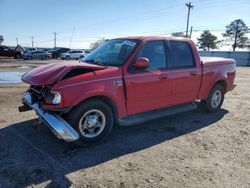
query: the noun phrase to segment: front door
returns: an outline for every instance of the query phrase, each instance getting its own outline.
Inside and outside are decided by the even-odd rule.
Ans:
[[[169,101],[169,97],[171,89],[171,85],[167,78],[169,73],[166,69],[167,59],[166,50],[164,41],[158,40],[156,41],[152,41],[146,42],[137,55],[135,59],[129,68],[128,73],[124,76],[126,85],[126,93],[127,103],[128,115],[131,115],[143,112],[152,110],[159,109],[168,105]],[[149,61],[149,68],[145,70],[141,71],[133,70],[133,64],[139,57],[146,57]]]

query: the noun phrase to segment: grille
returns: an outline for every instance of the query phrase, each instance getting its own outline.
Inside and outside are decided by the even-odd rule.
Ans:
[[[38,101],[42,100],[43,99],[42,88],[41,86],[30,86],[30,92],[33,98],[33,100]]]

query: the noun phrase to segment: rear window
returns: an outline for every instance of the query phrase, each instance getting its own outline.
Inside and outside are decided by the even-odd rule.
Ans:
[[[187,42],[179,41],[168,41],[170,42],[171,56],[174,68],[180,68],[191,67],[195,66],[194,60],[193,57],[192,51],[189,44]]]

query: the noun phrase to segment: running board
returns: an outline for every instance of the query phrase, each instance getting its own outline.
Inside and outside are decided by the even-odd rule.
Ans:
[[[119,119],[118,120],[118,124],[122,126],[129,126],[131,125],[144,123],[149,121],[164,117],[181,113],[194,110],[197,108],[197,104],[194,102],[190,103],[188,103],[171,107],[166,108],[158,110],[151,111],[134,115],[127,117]]]

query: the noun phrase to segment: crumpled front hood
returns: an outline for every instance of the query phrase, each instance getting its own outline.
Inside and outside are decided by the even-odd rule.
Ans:
[[[22,81],[32,85],[51,85],[62,79],[68,72],[74,69],[87,69],[93,71],[105,69],[106,68],[102,66],[85,63],[67,62],[62,62],[64,63],[59,63],[53,64],[53,63],[46,65],[41,66],[32,70],[33,71],[28,72],[22,76]]]

